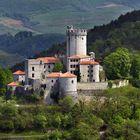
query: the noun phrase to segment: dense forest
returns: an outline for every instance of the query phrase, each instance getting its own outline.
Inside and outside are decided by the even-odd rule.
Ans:
[[[31,104],[27,103],[27,101],[25,105],[19,103],[17,95],[13,95],[8,102],[1,96],[0,101],[0,138],[9,138],[13,136],[13,138],[20,138],[38,140],[82,140],[110,140],[114,139],[121,140],[138,140],[140,136],[140,101],[140,89],[129,86],[130,87],[126,87],[117,89],[110,89],[101,94],[94,95],[93,99],[89,102],[87,102],[83,99],[79,100],[79,103],[74,103],[71,97],[65,97],[64,99],[60,100],[58,104],[50,105],[46,106],[38,103],[38,100],[31,100],[29,101],[35,101]]]

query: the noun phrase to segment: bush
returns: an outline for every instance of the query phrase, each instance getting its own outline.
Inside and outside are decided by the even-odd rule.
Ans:
[[[13,121],[9,120],[1,120],[0,123],[0,130],[8,132],[13,130],[14,129],[14,125]]]
[[[140,80],[138,79],[133,79],[131,81],[130,79],[130,83],[132,84],[132,86],[139,88],[140,88]]]
[[[36,116],[35,116],[34,120],[34,124],[37,129],[45,129],[46,128],[47,120],[45,116],[44,115],[40,115],[40,114]]]

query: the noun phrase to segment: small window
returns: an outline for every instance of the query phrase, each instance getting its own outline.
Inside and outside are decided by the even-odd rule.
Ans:
[[[84,40],[83,36],[82,39],[83,40]]]
[[[55,81],[51,80],[52,83]]]
[[[36,68],[32,67],[32,71],[36,70],[34,69]]]
[[[71,81],[73,85],[74,81],[74,80]]]
[[[86,76],[89,77],[89,75]]]
[[[50,65],[48,65],[49,70],[50,69]]]
[[[44,70],[46,68],[45,64],[44,66]]]
[[[32,78],[34,78],[34,74],[32,74]]]

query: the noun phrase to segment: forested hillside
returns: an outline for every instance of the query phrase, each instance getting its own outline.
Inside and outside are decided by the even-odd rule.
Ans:
[[[136,11],[134,11],[125,15],[121,15],[117,20],[112,21],[108,24],[107,25],[97,26],[94,28],[89,30],[88,33],[88,52],[93,51],[96,53],[97,57],[98,58],[103,59],[104,57],[105,56],[113,51],[117,48],[120,47],[124,47],[130,49],[128,50],[136,51],[140,52],[140,10]],[[47,55],[59,54],[65,54],[66,48],[64,44],[57,44],[59,45],[55,45],[46,51],[43,51],[39,56],[43,55],[43,56]]]
[[[127,14],[123,16],[123,15],[118,18],[118,20],[113,21],[109,24],[101,26],[96,27],[93,29],[89,30],[88,35],[88,47],[89,51],[93,51],[96,52],[97,55],[100,56],[108,54],[113,51],[117,48],[120,47],[124,47],[129,49],[133,51],[140,51],[139,44],[140,44],[139,40],[140,36],[140,11],[134,11],[132,12]]]

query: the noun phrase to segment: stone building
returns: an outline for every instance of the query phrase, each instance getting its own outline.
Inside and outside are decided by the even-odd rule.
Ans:
[[[80,78],[81,82],[100,82],[99,75],[99,68],[100,66],[98,62],[89,60],[90,61],[81,61],[80,64]]]
[[[87,55],[87,31],[84,29],[74,29],[73,26],[68,26],[67,29],[66,33],[67,37],[67,71],[71,72],[72,73],[80,76],[80,82],[98,82],[100,81],[99,76],[100,67],[99,63],[95,61],[95,54],[93,52],[89,54],[91,56]]]
[[[64,73],[58,72],[54,72],[47,75],[47,80],[45,94],[44,99],[45,103],[51,104],[51,102],[52,104],[57,97],[57,99],[59,98],[66,97],[64,96],[69,96],[73,97],[73,98],[76,102],[77,98],[77,76],[69,72]]]
[[[58,92],[59,96],[62,97],[68,95],[70,95],[76,97],[77,95],[77,76],[69,72],[63,73],[59,72],[57,73],[51,73],[47,75],[47,79],[46,88],[50,90],[50,91],[54,93],[54,92]]]
[[[67,29],[66,33],[67,37],[67,57],[69,57],[75,55],[87,55],[87,31],[84,29],[74,29],[73,26],[68,26]]]
[[[25,83],[25,72],[20,70],[17,71],[13,73],[13,78],[15,82],[19,82],[23,84]]]
[[[33,85],[31,84],[35,81],[39,81],[41,85],[42,84],[45,84],[46,82],[46,78],[47,74],[51,73],[54,67],[55,63],[60,62],[60,59],[55,57],[40,57],[42,58],[32,59],[27,59],[25,63],[25,74],[26,72],[25,79],[25,84],[28,85]]]

